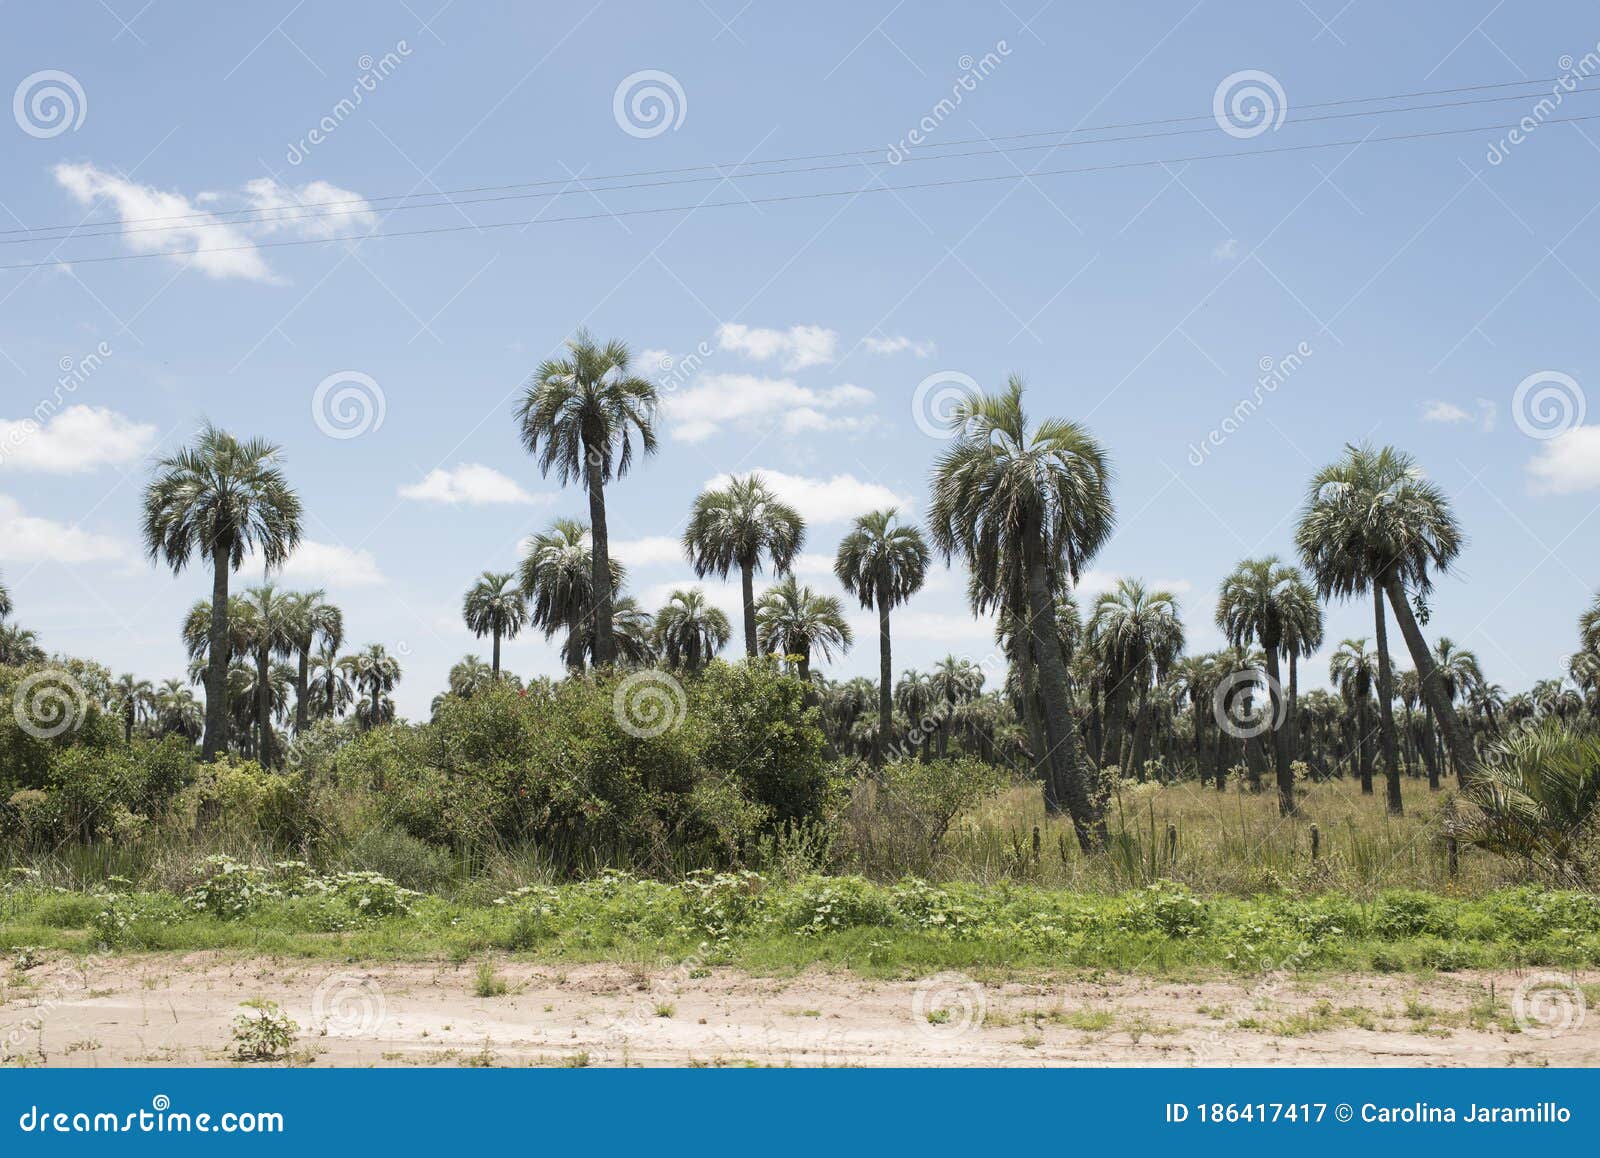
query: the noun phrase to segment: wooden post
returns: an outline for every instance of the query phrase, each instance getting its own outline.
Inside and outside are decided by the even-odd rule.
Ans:
[[[1314,864],[1318,861],[1320,853],[1320,830],[1316,824],[1312,824],[1310,828],[1311,848],[1311,859]]]
[[[1176,857],[1178,831],[1175,823],[1169,822],[1166,832],[1166,856],[1169,865],[1175,863]]]
[[[1038,865],[1040,861],[1041,841],[1041,834],[1039,826],[1035,825],[1032,831],[1032,856],[1034,865]]]
[[[1447,850],[1448,872],[1452,879],[1458,877],[1459,867],[1459,843],[1456,836],[1452,835],[1447,838]]]

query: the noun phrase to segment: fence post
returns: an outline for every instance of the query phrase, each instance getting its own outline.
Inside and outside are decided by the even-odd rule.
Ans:
[[[1316,824],[1312,824],[1310,828],[1311,848],[1311,859],[1313,864],[1317,862],[1320,854],[1320,830]]]
[[[1178,831],[1175,822],[1169,822],[1166,833],[1166,849],[1168,865],[1175,863],[1177,846]]]
[[[1032,856],[1034,865],[1038,865],[1040,861],[1041,841],[1041,834],[1039,826],[1035,824],[1032,831]]]

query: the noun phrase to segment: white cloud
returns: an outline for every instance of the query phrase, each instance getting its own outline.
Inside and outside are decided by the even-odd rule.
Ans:
[[[730,425],[748,429],[775,423],[787,434],[825,430],[860,431],[873,424],[873,416],[838,412],[868,405],[876,398],[869,390],[847,383],[820,390],[800,386],[791,379],[742,374],[718,374],[701,376],[690,388],[672,393],[662,407],[673,438],[688,442],[701,442]]]
[[[141,424],[108,409],[75,404],[41,423],[29,418],[14,420],[0,419],[0,467],[60,474],[83,472],[107,465],[125,465],[142,457],[155,442],[157,431],[153,425]]]
[[[1211,255],[1214,260],[1223,261],[1237,260],[1241,255],[1241,244],[1238,238],[1228,238],[1216,245],[1212,251]]]
[[[793,475],[767,469],[752,472],[761,477],[778,497],[796,508],[809,525],[844,522],[866,512],[886,507],[896,507],[905,512],[913,506],[911,499],[898,495],[880,484],[861,481],[846,473],[824,479]],[[707,488],[721,488],[730,481],[730,475],[722,474],[708,481]]]
[[[1496,428],[1498,408],[1492,400],[1480,398],[1475,401],[1476,415],[1453,403],[1441,400],[1429,400],[1422,416],[1425,422],[1453,425],[1476,423],[1483,432],[1491,432]]]
[[[719,327],[717,336],[721,349],[738,351],[759,362],[781,357],[786,369],[793,371],[832,361],[836,355],[837,332],[823,327],[811,325],[795,325],[786,330],[755,328],[735,323],[726,323]]]
[[[1531,477],[1531,489],[1538,494],[1567,494],[1600,488],[1600,425],[1581,425],[1543,443],[1537,456],[1528,463],[1526,468]]]
[[[26,563],[52,562],[73,564],[127,559],[131,553],[125,545],[111,538],[89,533],[72,526],[25,514],[19,502],[7,495],[0,495],[0,558],[9,562]]]
[[[369,551],[309,540],[303,540],[275,577],[289,583],[308,585],[325,585],[336,588],[379,585],[384,581],[373,555]],[[242,565],[240,573],[247,576],[259,576],[262,568],[261,558],[253,553]]]
[[[868,336],[863,339],[863,344],[867,350],[875,354],[890,355],[909,351],[919,358],[929,357],[936,351],[933,341],[915,341],[903,335],[888,337]]]
[[[401,487],[398,494],[403,498],[432,503],[478,505],[503,504],[531,504],[540,501],[540,497],[530,493],[509,477],[485,465],[473,463],[463,463],[452,469],[437,468],[429,472],[421,482]]]
[[[665,564],[684,564],[684,551],[680,540],[669,536],[649,536],[638,539],[610,541],[609,548],[611,557],[631,567]]]
[[[193,198],[140,183],[84,162],[56,164],[53,173],[57,182],[78,204],[91,208],[106,202],[123,224],[122,240],[133,253],[178,251],[167,259],[179,265],[192,265],[213,279],[241,278],[266,283],[280,283],[255,245],[258,238],[284,232],[303,238],[327,238],[377,220],[368,203],[354,193],[318,180],[295,188],[266,178],[252,180],[238,193],[202,192]],[[250,220],[225,220],[217,215],[241,209],[263,211]],[[317,207],[294,211],[293,206],[317,202]]]

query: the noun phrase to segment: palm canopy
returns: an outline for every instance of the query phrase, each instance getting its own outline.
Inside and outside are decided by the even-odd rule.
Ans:
[[[1372,584],[1398,579],[1406,589],[1424,593],[1431,589],[1431,570],[1447,570],[1462,550],[1463,536],[1443,491],[1425,477],[1410,456],[1391,447],[1349,446],[1341,460],[1319,471],[1311,481],[1296,534],[1296,544],[1323,595],[1345,598],[1366,592]]]
[[[1163,678],[1184,647],[1184,631],[1175,594],[1165,590],[1151,589],[1138,579],[1123,577],[1113,590],[1102,593],[1096,602],[1088,627],[1089,637],[1104,658],[1115,679],[1128,682],[1135,688],[1148,685],[1152,680]]]
[[[519,582],[528,605],[528,621],[542,630],[547,639],[559,631],[565,631],[570,636],[594,616],[595,602],[593,582],[592,545],[588,527],[579,521],[560,517],[550,527],[531,538],[519,568]],[[612,591],[620,590],[626,578],[626,569],[618,560],[607,560]],[[581,667],[582,653],[577,656]]]
[[[613,602],[613,625],[616,661],[626,667],[647,666],[655,662],[656,654],[653,617],[632,596],[619,594]],[[561,650],[563,662],[571,669],[582,668],[585,655],[593,655],[596,621],[593,616],[586,616],[578,621],[569,632]]]
[[[582,329],[567,344],[567,357],[545,360],[526,383],[517,414],[523,445],[546,477],[554,472],[563,484],[586,480],[591,465],[605,483],[627,474],[633,463],[636,442],[645,455],[656,453],[655,418],[660,396],[654,383],[631,372],[631,354],[625,343],[615,339],[601,345]]]
[[[697,497],[682,542],[687,557],[698,577],[727,576],[737,567],[741,575],[747,654],[756,655],[759,644],[757,629],[753,578],[765,558],[779,575],[788,571],[805,542],[805,523],[797,510],[777,497],[758,474],[731,477],[723,487],[707,489]]]
[[[1283,564],[1275,555],[1263,558],[1244,560],[1224,580],[1219,593],[1216,621],[1230,644],[1237,646],[1256,644],[1268,650],[1289,651],[1291,639],[1302,648],[1314,649],[1321,637],[1321,613],[1315,594],[1305,582],[1297,568]]]
[[[291,593],[288,632],[297,661],[296,685],[295,729],[297,734],[305,730],[310,720],[309,692],[313,651],[320,645],[336,652],[344,643],[344,619],[341,609],[327,600],[325,590]]]
[[[14,609],[11,595],[3,580],[0,580],[0,620],[10,615]]]
[[[932,554],[917,526],[898,522],[894,507],[861,515],[840,543],[833,571],[847,593],[857,597],[864,608],[900,606],[919,590],[925,581]]]
[[[836,651],[847,651],[853,642],[853,633],[843,614],[838,597],[817,594],[810,586],[800,586],[792,574],[767,590],[761,598],[758,609],[759,646],[766,652],[798,657],[797,671],[801,678],[809,678],[811,656],[814,648],[827,660],[832,660]]]
[[[695,671],[702,670],[731,638],[731,624],[725,613],[707,602],[704,592],[697,588],[674,590],[655,618],[656,643],[666,664],[671,667]]]
[[[978,584],[978,610],[993,608],[1005,592],[1004,572],[1008,563],[1024,565],[1035,552],[1049,572],[1075,584],[1082,569],[1109,539],[1115,523],[1110,491],[1111,469],[1104,450],[1082,425],[1050,418],[1031,429],[1022,405],[1023,382],[1014,375],[999,395],[974,394],[958,404],[950,422],[956,438],[937,461],[929,523],[935,546],[947,558],[964,555]],[[1064,589],[1068,583],[1056,580],[1051,587]]]

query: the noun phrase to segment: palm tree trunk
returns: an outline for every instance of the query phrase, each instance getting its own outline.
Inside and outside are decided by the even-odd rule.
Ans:
[[[1427,773],[1430,791],[1437,791],[1441,788],[1434,724],[1431,706],[1426,706],[1424,714],[1423,732],[1419,742],[1427,769]]]
[[[268,766],[270,758],[270,750],[269,746],[271,693],[270,680],[271,652],[263,646],[257,652],[257,700],[258,760],[264,768]]]
[[[1272,731],[1275,762],[1275,775],[1279,797],[1280,816],[1293,815],[1296,810],[1292,767],[1290,759],[1290,736],[1289,732],[1290,714],[1287,709],[1282,725]],[[1273,695],[1283,696],[1280,674],[1280,663],[1277,645],[1270,645],[1265,648],[1266,665],[1268,681],[1266,709],[1270,717],[1275,717],[1276,709],[1272,701]]]
[[[1435,662],[1413,614],[1403,585],[1397,576],[1389,576],[1382,582],[1417,671],[1423,695],[1432,706],[1456,770],[1459,783],[1464,784],[1468,774],[1476,765],[1475,753],[1455,711],[1447,696]]]
[[[744,631],[747,657],[753,659],[758,655],[755,599],[754,592],[754,561],[741,561],[741,589],[744,620]]]
[[[309,686],[309,648],[302,648],[299,652],[299,658],[296,682],[295,733],[297,737],[306,730],[309,720],[308,690]]]
[[[492,677],[494,681],[498,682],[500,674],[501,658],[501,633],[498,627],[494,627],[492,634]]]
[[[1390,815],[1403,815],[1397,738],[1393,716],[1394,687],[1392,666],[1387,644],[1387,632],[1382,593],[1375,585],[1373,593],[1375,622],[1375,638],[1379,667],[1379,715],[1382,752],[1385,765],[1387,808]]]
[[[206,680],[206,705],[205,730],[202,747],[202,761],[211,762],[225,748],[228,723],[226,681],[230,658],[228,642],[228,598],[231,544],[213,544],[213,563],[214,569]]]
[[[1026,562],[1029,606],[1029,626],[1039,670],[1049,764],[1045,788],[1046,805],[1066,803],[1081,848],[1087,851],[1105,842],[1105,823],[1090,793],[1088,771],[1083,762],[1071,709],[1069,682],[1059,643],[1059,635],[1049,578],[1043,561],[1035,558]]]
[[[882,768],[893,725],[892,685],[892,664],[889,601],[886,590],[881,585],[875,596],[878,608],[880,640],[879,659],[880,675],[878,705],[879,724],[874,756],[874,765]]]
[[[1363,697],[1358,711],[1356,738],[1356,752],[1360,770],[1361,794],[1366,795],[1373,795],[1373,739],[1371,734],[1370,713],[1370,697]]]
[[[1286,723],[1292,747],[1291,762],[1294,755],[1307,756],[1298,708],[1298,656],[1296,651],[1292,650],[1288,652],[1289,660],[1288,709]],[[1309,758],[1306,762],[1310,764]]]
[[[613,629],[613,597],[603,481],[597,452],[586,443],[588,493],[590,513],[591,545],[595,627],[593,643],[593,663],[597,668],[615,663],[616,651]]]
[[[1134,730],[1130,750],[1129,762],[1136,778],[1141,781],[1146,780],[1145,767],[1148,750],[1148,686],[1141,680],[1137,701]]]

